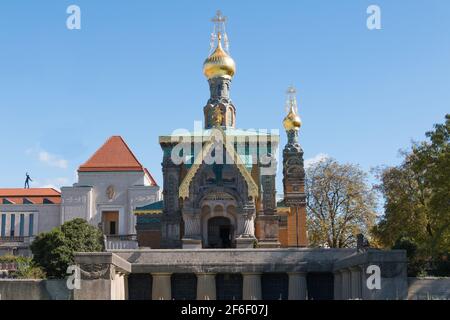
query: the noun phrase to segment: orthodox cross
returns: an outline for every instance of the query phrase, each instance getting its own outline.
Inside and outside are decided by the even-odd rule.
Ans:
[[[289,86],[286,92],[287,96],[286,107],[286,111],[288,114],[291,109],[292,108],[296,114],[298,114],[298,110],[297,103],[296,94],[297,92],[294,86]]]
[[[211,53],[214,48],[215,43],[217,38],[219,42],[220,40],[219,35],[224,41],[224,46],[226,51],[230,50],[229,49],[229,41],[226,32],[225,28],[227,20],[227,17],[223,16],[221,11],[219,9],[216,13],[216,16],[211,19],[214,25],[214,30],[211,36],[211,38],[210,47]]]

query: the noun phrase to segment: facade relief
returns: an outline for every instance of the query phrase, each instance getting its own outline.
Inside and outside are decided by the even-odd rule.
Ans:
[[[81,279],[84,280],[96,280],[100,279],[109,280],[114,280],[115,270],[114,266],[111,264],[80,264],[79,267],[80,267],[80,271]]]
[[[87,200],[87,197],[85,196],[64,196],[61,202],[67,205],[73,205],[86,204]]]
[[[111,186],[108,186],[106,190],[106,194],[107,198],[111,201],[114,200],[114,199],[116,195],[115,187],[113,185],[109,185]]]

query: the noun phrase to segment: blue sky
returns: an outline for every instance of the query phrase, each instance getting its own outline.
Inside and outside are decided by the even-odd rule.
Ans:
[[[2,140],[0,163],[0,187],[22,187],[25,173],[29,171],[35,180],[33,186],[68,185],[74,183],[76,170],[110,135],[122,135],[140,160],[161,183],[161,152],[157,137],[179,128],[193,129],[194,120],[202,120],[203,108],[209,96],[208,85],[202,73],[202,64],[209,50],[210,19],[218,8],[230,19],[227,29],[231,44],[231,54],[238,65],[231,92],[237,110],[238,128],[282,129],[286,87],[292,83],[297,87],[300,113],[304,123],[301,132],[301,141],[307,160],[324,153],[340,161],[358,164],[366,170],[379,165],[394,165],[400,162],[398,150],[409,146],[412,139],[421,140],[434,123],[443,122],[445,113],[450,111],[450,2],[446,0],[355,0],[339,1],[315,0],[245,1],[229,0],[161,1],[41,0],[2,0],[0,4],[0,133]],[[369,31],[366,26],[367,6],[379,4],[382,14],[382,30]],[[82,14],[81,30],[66,29],[67,7],[72,4],[80,6]],[[282,192],[279,175],[278,192]]]

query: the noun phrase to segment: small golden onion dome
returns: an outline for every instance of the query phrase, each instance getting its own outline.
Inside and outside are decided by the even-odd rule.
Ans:
[[[233,59],[223,50],[221,43],[221,37],[219,34],[218,41],[218,45],[214,52],[205,60],[203,67],[203,72],[206,77],[210,79],[218,77],[222,77],[230,79],[234,76],[236,69],[235,63]]]
[[[287,131],[295,130],[299,130],[302,124],[300,117],[297,115],[293,107],[291,107],[290,110],[289,114],[286,116],[283,122],[284,127],[286,130]]]

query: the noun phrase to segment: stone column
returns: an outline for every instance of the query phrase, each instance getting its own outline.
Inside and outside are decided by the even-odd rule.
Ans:
[[[334,300],[341,300],[342,298],[342,275],[340,271],[336,271],[334,274]]]
[[[306,273],[298,272],[294,272],[292,273],[288,273],[289,277],[289,295],[288,299],[291,300],[306,300],[307,298],[307,290]]]
[[[216,300],[216,287],[215,274],[213,273],[198,273],[197,276],[197,300]]]
[[[362,299],[361,274],[361,267],[357,266],[355,267],[350,268],[351,288],[351,299]]]
[[[152,289],[152,300],[170,300],[172,299],[171,290],[171,274],[169,273],[152,273],[153,282]]]
[[[243,273],[243,300],[261,300],[262,298],[261,279],[261,273]]]

